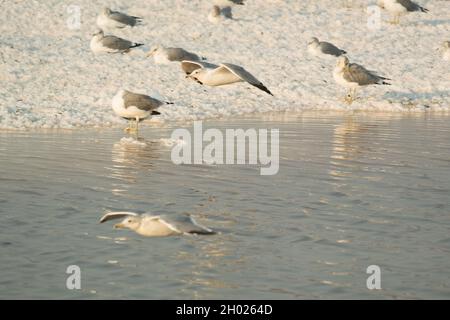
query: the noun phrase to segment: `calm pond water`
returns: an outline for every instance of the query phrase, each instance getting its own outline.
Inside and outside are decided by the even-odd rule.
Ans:
[[[203,122],[204,128],[278,128],[280,132],[280,169],[276,176],[261,176],[257,165],[175,165],[170,161],[171,148],[167,140],[177,125],[142,125],[141,135],[146,139],[140,144],[124,143],[121,128],[16,132],[0,131],[0,298],[174,299],[265,298],[270,299],[341,298],[345,299],[450,298],[450,116],[427,114],[388,114],[298,113],[292,114],[250,116],[237,119],[212,120]],[[128,230],[113,230],[112,223],[98,224],[99,217],[108,210],[127,210],[160,214],[191,213],[199,222],[220,232],[213,236],[187,236],[163,238],[144,238]],[[66,268],[75,264],[81,268],[81,290],[66,289]],[[381,290],[368,290],[366,267],[377,264],[381,269]],[[192,131],[192,123],[182,125]]]

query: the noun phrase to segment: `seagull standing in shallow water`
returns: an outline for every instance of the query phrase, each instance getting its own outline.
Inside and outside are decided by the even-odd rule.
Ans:
[[[378,0],[378,6],[388,11],[394,15],[393,24],[399,24],[400,20],[400,15],[406,14],[410,12],[420,12],[425,13],[429,11],[429,10],[421,6],[410,0]]]
[[[362,66],[358,64],[354,63],[350,63],[346,56],[339,57],[335,68],[333,72],[333,76],[336,82],[340,85],[349,88],[350,90],[349,94],[345,97],[346,102],[350,104],[356,99],[356,90],[358,87],[370,85],[391,85],[384,80],[391,80],[384,77],[378,76],[375,72],[367,70]]]
[[[164,102],[146,95],[131,92],[127,90],[121,89],[114,97],[112,101],[112,107],[115,113],[119,116],[130,121],[129,126],[124,130],[129,131],[134,131],[138,134],[138,126],[139,122],[152,115],[157,115],[161,114],[155,110],[164,104],[174,104],[170,102]],[[131,128],[131,121],[135,119],[135,128]]]
[[[124,28],[128,26],[133,27],[142,21],[142,18],[134,16],[130,16],[126,14],[117,11],[113,11],[108,8],[104,8],[100,14],[97,18],[96,22],[98,27],[102,29],[105,28],[105,29]]]
[[[123,219],[120,223],[114,225],[114,229],[130,229],[143,236],[152,237],[160,237],[176,235],[187,235],[192,234],[211,235],[216,233],[210,229],[200,225],[189,215],[182,215],[174,217],[170,217],[165,215],[158,215],[158,216],[146,214],[139,215],[139,214],[132,212],[109,212],[102,217],[99,222],[102,223],[114,219]]]

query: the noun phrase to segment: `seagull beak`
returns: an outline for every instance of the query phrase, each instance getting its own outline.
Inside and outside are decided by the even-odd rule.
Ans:
[[[123,224],[121,223],[117,223],[119,224],[115,224],[114,227],[113,225],[114,229],[121,229],[125,228]]]

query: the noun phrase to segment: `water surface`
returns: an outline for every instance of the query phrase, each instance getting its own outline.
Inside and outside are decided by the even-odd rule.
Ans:
[[[340,298],[386,299],[397,298],[450,298],[450,116],[427,114],[416,115],[392,114],[297,113],[291,114],[253,116],[204,122],[204,128],[278,128],[280,132],[280,170],[276,176],[260,176],[258,166],[226,165],[174,165],[170,159],[171,148],[166,140],[178,125],[160,126],[144,125],[140,133],[145,139],[141,145],[121,143],[124,133],[119,129],[58,131],[0,132],[0,298],[72,298],[203,299],[265,298],[269,299]],[[113,230],[112,223],[98,224],[99,217],[107,210],[128,210],[161,214],[191,213],[199,222],[221,232],[216,236],[197,237],[144,238],[126,230]],[[67,290],[65,270],[70,264],[81,267],[81,290]],[[368,291],[366,267],[377,264],[381,269],[381,290]],[[193,124],[183,124],[189,130]]]

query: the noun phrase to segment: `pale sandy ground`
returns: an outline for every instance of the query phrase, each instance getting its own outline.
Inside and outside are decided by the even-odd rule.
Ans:
[[[375,1],[352,1],[320,0],[316,1],[280,0],[248,0],[247,5],[235,7],[233,12],[236,20],[218,24],[211,24],[206,17],[213,1],[187,0],[90,1],[86,0],[60,1],[0,0],[0,128],[32,128],[102,126],[122,125],[124,121],[114,115],[110,106],[111,97],[122,87],[148,94],[157,93],[176,104],[162,108],[161,120],[190,120],[257,112],[316,109],[399,111],[448,110],[450,106],[450,63],[441,59],[437,49],[444,40],[450,40],[450,2],[446,0],[420,0],[419,3],[431,11],[427,14],[409,14],[398,27],[382,22],[380,30],[368,28],[366,7]],[[258,78],[275,94],[274,98],[246,84],[215,88],[204,87],[185,78],[177,63],[162,66],[145,57],[145,51],[155,44],[181,47],[207,57],[212,62],[229,62],[244,66]],[[345,91],[335,83],[331,75],[335,59],[323,60],[309,56],[306,50],[306,42],[313,36],[329,41],[348,51],[350,59],[393,79],[391,87],[379,86],[366,89],[360,93],[361,99],[350,106],[342,102]],[[114,31],[116,35],[147,44],[143,49],[127,55],[94,55],[89,49],[89,42],[95,27],[96,16],[104,5],[144,18],[145,25],[132,29]],[[81,28],[73,31],[67,25],[69,4],[81,7]],[[390,17],[383,11],[382,20],[387,21]]]

